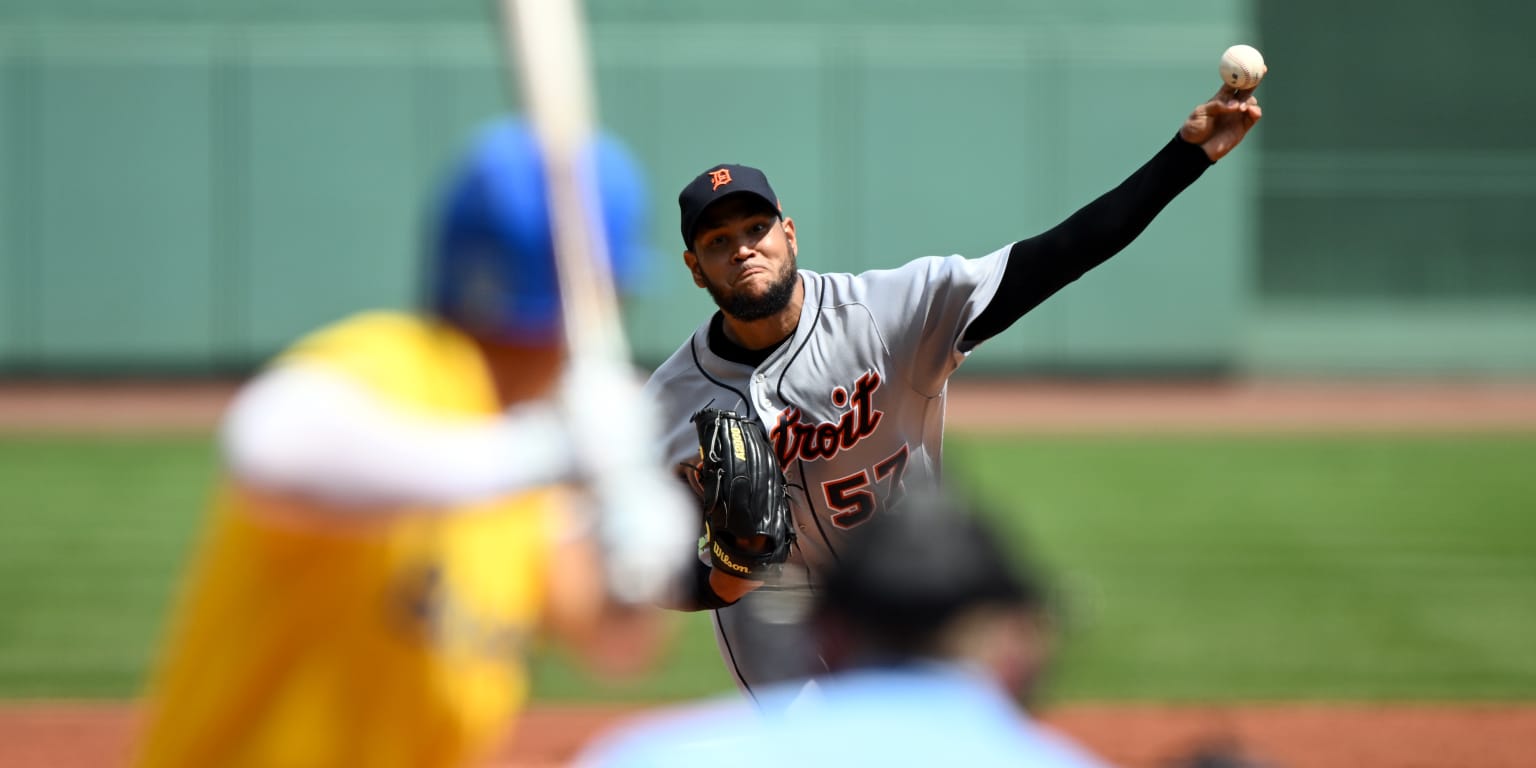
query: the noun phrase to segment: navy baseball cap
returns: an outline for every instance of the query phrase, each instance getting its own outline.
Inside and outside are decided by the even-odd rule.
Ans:
[[[549,343],[558,340],[562,329],[561,306],[543,158],[535,136],[525,121],[508,117],[485,124],[451,177],[438,212],[436,238],[429,266],[431,310],[472,334],[508,342]],[[634,285],[645,262],[646,192],[640,168],[625,146],[610,135],[598,134],[584,159],[591,164],[615,286],[621,289]]]
[[[686,247],[691,250],[693,246],[693,238],[700,218],[708,207],[723,198],[735,194],[748,194],[756,196],[770,205],[773,209],[782,213],[782,206],[762,171],[748,166],[731,164],[721,164],[713,167],[693,179],[679,194],[679,204],[681,211],[681,234]]]

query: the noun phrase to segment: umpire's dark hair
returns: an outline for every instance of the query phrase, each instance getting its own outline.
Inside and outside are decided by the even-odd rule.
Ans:
[[[972,506],[948,494],[927,493],[909,496],[898,509],[872,520],[844,553],[818,593],[817,613],[849,625],[892,651],[917,652],[926,647],[956,617],[975,608],[997,607],[1044,611],[1046,590],[1033,570],[1011,557],[989,525],[973,511]]]

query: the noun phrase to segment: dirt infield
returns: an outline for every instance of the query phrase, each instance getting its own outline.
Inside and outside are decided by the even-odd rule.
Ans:
[[[1158,383],[956,380],[948,395],[948,424],[955,430],[1064,432],[1109,431],[1526,430],[1536,429],[1536,380],[1485,382],[1397,382],[1387,381]],[[230,383],[140,382],[105,384],[0,382],[0,432],[175,432],[211,430],[235,388]]]
[[[1046,714],[1045,721],[1114,763],[1129,768],[1163,768],[1207,745],[1234,745],[1245,756],[1273,768],[1521,768],[1529,765],[1536,725],[1536,706],[1490,705],[1313,705],[1297,704],[1221,707],[1179,707],[1105,704],[1069,706]],[[76,768],[122,765],[135,729],[134,713],[127,705],[24,705],[0,706],[0,764],[12,768]],[[497,768],[540,768],[567,764],[592,737],[634,715],[639,710],[596,706],[543,706],[526,713],[493,764]]]

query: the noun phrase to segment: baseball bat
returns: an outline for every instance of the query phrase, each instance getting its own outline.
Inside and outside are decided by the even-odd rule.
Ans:
[[[691,560],[686,556],[698,537],[697,508],[655,456],[660,430],[654,406],[644,400],[630,364],[604,230],[592,143],[596,137],[594,84],[580,0],[500,0],[504,49],[521,85],[524,110],[543,153],[567,353],[566,401],[575,401],[571,414],[604,413],[602,429],[576,422],[571,432],[588,464],[604,470],[586,480],[598,499],[596,537],[603,554],[608,593],[620,602],[635,605],[663,601]]]
[[[591,144],[595,136],[595,94],[581,0],[500,0],[502,29],[509,66],[516,70],[526,114],[543,152],[567,351],[574,364],[584,357],[608,363],[629,361],[601,218],[595,168],[591,167]]]

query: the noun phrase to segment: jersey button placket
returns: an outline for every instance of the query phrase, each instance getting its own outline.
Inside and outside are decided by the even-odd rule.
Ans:
[[[767,389],[766,378],[764,374],[759,373],[754,375],[752,388],[756,401],[755,405],[759,410],[760,414],[765,416],[773,412],[773,407],[771,402],[768,397],[766,390]]]

